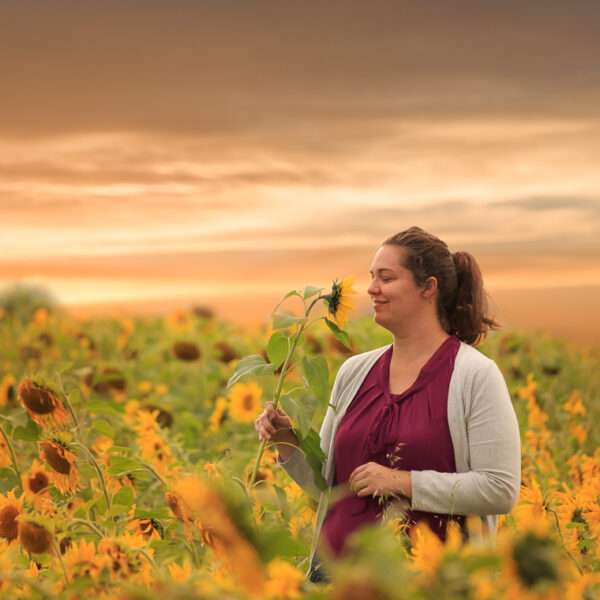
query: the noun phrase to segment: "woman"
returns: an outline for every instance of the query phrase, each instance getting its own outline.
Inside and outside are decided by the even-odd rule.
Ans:
[[[319,493],[311,473],[286,414],[269,403],[254,425],[260,437],[276,443],[279,463],[306,492],[319,500],[311,559],[311,580],[320,580],[315,550],[339,556],[345,554],[350,533],[381,518],[384,498],[404,498],[407,505],[406,519],[409,524],[424,520],[443,540],[449,519],[458,523],[463,529],[466,515],[479,515],[482,527],[478,533],[471,525],[464,535],[495,535],[497,515],[509,512],[517,501],[520,483],[520,440],[517,421],[503,377],[495,363],[471,346],[485,339],[488,330],[497,328],[496,322],[487,316],[487,299],[478,265],[472,256],[465,252],[450,253],[445,243],[416,226],[386,239],[375,255],[370,271],[372,279],[368,289],[375,312],[375,321],[393,334],[393,344],[349,358],[339,369],[321,430],[321,446],[327,457],[322,470],[329,488],[337,493]]]

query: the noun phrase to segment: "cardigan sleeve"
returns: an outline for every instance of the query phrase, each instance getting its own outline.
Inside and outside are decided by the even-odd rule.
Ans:
[[[314,473],[307,461],[304,453],[301,449],[297,449],[286,461],[282,461],[277,455],[277,462],[288,474],[307,494],[318,500],[322,491],[314,484]],[[329,404],[320,430],[320,446],[326,457],[322,467],[323,476],[325,476],[327,462],[329,458],[329,454],[338,398],[340,390],[343,386],[344,368],[347,363],[344,363],[340,368],[336,377],[332,391]]]
[[[471,396],[465,402],[465,421],[470,471],[459,473],[444,473],[428,470],[411,472],[412,484],[412,508],[434,513],[456,515],[491,515],[508,513],[517,502],[520,486],[520,438],[517,420],[503,376],[495,363],[490,361],[484,368],[479,368],[473,373],[469,392]]]

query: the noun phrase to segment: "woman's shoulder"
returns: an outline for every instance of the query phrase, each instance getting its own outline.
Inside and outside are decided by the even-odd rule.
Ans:
[[[358,354],[350,357],[343,362],[338,371],[338,376],[347,376],[353,373],[359,373],[364,369],[369,369],[385,351],[389,349],[391,345],[388,345]]]
[[[485,355],[476,348],[464,342],[460,342],[460,346],[455,361],[455,366],[470,370],[488,369],[491,365],[496,363],[493,360]]]
[[[496,380],[504,382],[503,376],[496,362],[474,347],[462,342],[456,356],[454,370],[454,376],[463,381],[482,382],[489,380]]]

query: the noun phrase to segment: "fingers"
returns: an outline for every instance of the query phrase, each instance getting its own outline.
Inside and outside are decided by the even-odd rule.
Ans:
[[[368,469],[373,465],[377,463],[370,462],[359,466],[354,469],[349,478],[350,482],[351,481],[356,477],[361,474]]]
[[[260,442],[264,439],[270,440],[277,430],[270,421],[267,415],[266,411],[263,411],[255,421],[254,425],[259,437]]]
[[[281,429],[287,429],[291,427],[291,423],[289,418],[285,412],[280,408],[275,411],[273,401],[269,401],[265,403],[265,409],[257,418],[254,423],[255,429],[257,432],[261,441],[264,439],[271,440],[273,436]]]

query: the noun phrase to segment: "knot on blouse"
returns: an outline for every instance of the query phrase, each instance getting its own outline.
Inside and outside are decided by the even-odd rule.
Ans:
[[[441,345],[422,368],[414,382],[404,391],[400,394],[392,394],[389,389],[389,379],[390,367],[392,352],[387,352],[380,364],[379,375],[379,384],[382,391],[383,401],[374,419],[367,435],[367,448],[378,463],[394,468],[403,468],[397,459],[401,453],[401,446],[398,442],[398,433],[401,429],[401,420],[412,414],[418,413],[421,419],[429,420],[433,419],[430,392],[430,385],[444,367],[449,370],[448,377],[451,373],[454,358],[460,341],[452,335]],[[405,407],[403,406],[407,401],[411,404]]]

